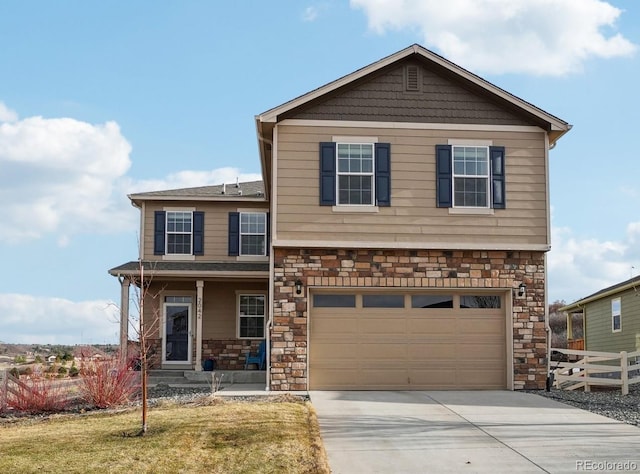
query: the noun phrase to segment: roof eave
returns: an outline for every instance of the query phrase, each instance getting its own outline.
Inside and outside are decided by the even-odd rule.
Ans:
[[[639,280],[635,280],[627,283],[621,286],[612,288],[610,290],[603,292],[598,292],[582,299],[560,308],[557,311],[564,312],[570,311],[574,309],[582,309],[585,305],[595,301],[615,295],[630,289],[639,288],[640,284]]]

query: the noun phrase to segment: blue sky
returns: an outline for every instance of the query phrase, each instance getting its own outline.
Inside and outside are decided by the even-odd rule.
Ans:
[[[253,116],[417,42],[574,125],[551,153],[552,250],[549,254],[549,300],[571,301],[640,273],[640,189],[637,150],[640,62],[640,4],[633,0],[521,0],[387,0],[243,2],[181,1],[25,1],[0,3],[0,221],[0,255],[4,267],[0,275],[0,342],[104,343],[117,342],[116,304],[119,300],[119,284],[106,270],[137,257],[138,211],[129,204],[127,193],[257,179],[260,171]]]

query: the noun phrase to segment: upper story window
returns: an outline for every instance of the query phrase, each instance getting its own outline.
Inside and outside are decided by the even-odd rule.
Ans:
[[[204,251],[204,212],[187,209],[168,208],[161,211],[155,211],[154,218],[154,255],[161,255],[179,257],[198,255],[203,255]]]
[[[489,203],[489,170],[488,147],[457,146],[453,146],[452,154],[453,156],[453,189],[454,207],[488,207]]]
[[[240,255],[262,256],[266,256],[266,213],[246,212],[240,213]]]
[[[506,208],[505,183],[505,148],[500,146],[470,145],[436,145],[436,207],[457,208],[488,209],[502,209]]]
[[[616,298],[611,300],[612,324],[612,332],[617,332],[621,331],[621,298]]]
[[[228,216],[228,256],[242,256],[263,257],[269,255],[269,213],[265,212],[251,211],[244,211],[240,212],[230,212]]]
[[[377,143],[375,139],[368,143],[364,141],[369,137],[361,137],[365,140],[348,142],[348,138],[343,141],[320,143],[320,186],[319,193],[321,206],[356,206],[373,208],[373,206],[390,206],[391,198],[391,188],[390,165],[391,160],[389,143]]]
[[[190,255],[192,252],[192,212],[185,212],[181,211],[177,212],[171,211],[166,213],[166,227],[167,231],[166,246],[166,254],[175,254]]]
[[[338,188],[337,197],[337,205],[373,205],[374,189],[374,161],[373,144],[337,143],[337,158],[338,162],[337,171],[338,178],[337,183]]]

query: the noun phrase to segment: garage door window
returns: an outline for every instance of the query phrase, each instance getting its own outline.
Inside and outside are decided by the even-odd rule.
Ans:
[[[340,307],[355,308],[356,304],[356,299],[355,295],[351,294],[315,294],[313,301],[314,307]]]
[[[368,308],[404,308],[404,295],[395,295],[373,294],[364,294],[363,297],[363,307]]]
[[[474,296],[468,295],[460,296],[460,308],[463,309],[467,308],[478,309],[486,309],[501,308],[501,300],[500,296],[496,295],[482,295]]]
[[[412,295],[412,308],[432,309],[443,308],[453,308],[453,295],[417,295]]]

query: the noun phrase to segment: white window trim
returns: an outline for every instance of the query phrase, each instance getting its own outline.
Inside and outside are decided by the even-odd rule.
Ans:
[[[477,142],[474,144],[469,143],[465,144],[460,143],[452,145],[451,152],[451,170],[452,208],[458,209],[462,209],[466,211],[479,209],[480,210],[492,210],[491,204],[492,204],[491,168],[490,145],[479,144]],[[458,147],[487,148],[487,175],[460,175],[455,173],[455,148]],[[455,186],[456,178],[469,178],[476,179],[483,178],[486,180],[487,198],[486,206],[457,206],[455,203],[455,196],[456,188]]]
[[[264,301],[264,314],[262,315],[263,321],[263,339],[266,335],[267,307],[268,299],[267,295],[263,292],[257,291],[236,291],[236,335],[238,339],[247,340],[255,340],[257,337],[245,337],[240,334],[241,329],[241,325],[240,323],[241,317],[261,317],[257,315],[240,315],[240,301],[241,297],[246,296],[258,296],[263,297]]]
[[[613,333],[621,332],[622,330],[622,317],[621,298],[617,297],[619,298],[613,298],[611,301],[611,328]],[[618,316],[620,324],[618,329],[615,329],[614,323],[614,319],[616,315]],[[614,313],[614,305],[617,301],[620,312]]]
[[[238,247],[238,259],[249,259],[254,258],[267,257],[267,244],[268,246],[267,235],[268,223],[267,221],[268,217],[266,211],[258,210],[238,210],[240,215],[239,219],[238,240],[239,238]],[[245,214],[260,214],[264,215],[265,221],[265,229],[264,233],[242,233],[242,216]],[[264,252],[261,254],[242,254],[242,235],[264,235]]]
[[[197,210],[193,207],[166,207],[162,209],[165,211],[165,251],[163,256],[163,260],[195,260],[195,256],[193,254],[193,213]],[[178,213],[176,212],[187,213],[191,213],[191,241],[190,243],[191,253],[187,254],[177,253],[168,253],[169,240],[168,237],[169,236],[168,225],[169,213]]]
[[[376,206],[375,179],[376,175],[375,162],[376,164],[375,147],[375,142],[365,141],[360,142],[352,141],[342,141],[340,142],[335,142],[336,150],[336,161],[335,165],[336,173],[336,182],[335,195],[336,207],[340,207],[349,208],[355,210],[374,207]],[[339,155],[338,151],[339,145],[370,145],[372,148],[372,172],[339,172]],[[340,176],[371,176],[371,204],[342,204],[339,202],[340,198],[339,187]]]

